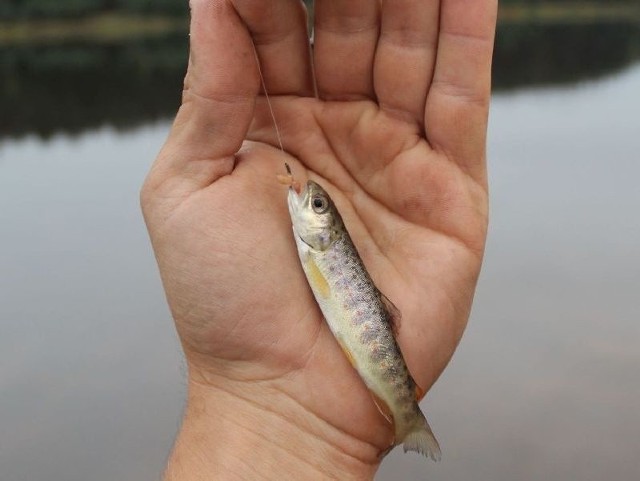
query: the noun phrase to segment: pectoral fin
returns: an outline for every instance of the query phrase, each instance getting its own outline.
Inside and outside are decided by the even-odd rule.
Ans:
[[[306,260],[307,274],[308,279],[309,283],[315,292],[324,298],[328,298],[330,295],[330,288],[328,283],[326,279],[320,270],[312,256],[308,256]]]

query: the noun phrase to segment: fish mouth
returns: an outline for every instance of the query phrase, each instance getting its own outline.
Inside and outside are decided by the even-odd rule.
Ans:
[[[305,230],[304,223],[304,210],[309,201],[310,190],[308,182],[304,188],[300,188],[299,183],[297,186],[292,184],[289,188],[287,201],[294,235],[303,243],[310,247],[313,247],[306,242],[301,234]]]
[[[301,192],[297,192],[293,185],[289,187],[288,194],[288,204],[290,213],[295,226],[295,219],[297,219],[300,210],[307,200],[308,194],[308,189],[304,188]]]
[[[303,218],[305,205],[309,202],[309,197],[311,193],[313,182],[309,180],[304,187],[294,178],[290,167],[285,161],[285,166],[287,174],[277,176],[278,180],[281,184],[288,185],[288,193],[287,202],[293,229],[295,235],[305,242],[300,235],[299,229]]]

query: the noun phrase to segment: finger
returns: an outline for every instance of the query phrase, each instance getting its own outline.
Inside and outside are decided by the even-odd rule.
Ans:
[[[234,155],[240,147],[248,129],[252,117],[255,99],[259,89],[259,79],[254,51],[250,35],[230,2],[223,0],[191,0],[190,59],[184,88],[182,105],[177,115],[168,140],[153,167],[148,180],[151,185],[164,183],[167,178],[178,177],[184,182],[170,184],[190,191],[205,187],[218,178],[231,172],[233,168]]]
[[[306,8],[300,0],[234,0],[234,4],[239,14],[251,33],[260,62],[262,72],[268,95],[292,95],[309,96],[313,95],[313,86]]]
[[[379,31],[379,2],[375,0],[315,0],[314,63],[316,80],[319,94],[321,98],[333,100],[348,100],[374,97],[373,80],[373,63]]]
[[[490,97],[491,65],[497,10],[497,0],[470,1],[466,0],[442,0],[441,21],[435,70],[425,109],[425,125],[428,138],[433,148],[444,153],[477,179],[484,180],[484,158],[488,109]]]
[[[393,115],[423,126],[426,96],[432,77],[436,54],[438,31],[439,2],[435,0],[387,0],[382,2],[381,30],[376,53],[374,69],[374,83],[375,91],[380,107]]]

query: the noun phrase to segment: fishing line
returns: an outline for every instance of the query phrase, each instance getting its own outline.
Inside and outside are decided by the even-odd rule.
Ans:
[[[254,54],[256,61],[260,78],[263,91],[268,104],[268,106],[273,122],[280,150],[284,153],[282,141],[280,133],[274,112],[266,86],[260,63],[257,51],[254,45]]]

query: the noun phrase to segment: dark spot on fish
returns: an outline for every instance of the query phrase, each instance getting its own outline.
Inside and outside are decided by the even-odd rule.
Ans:
[[[378,335],[378,333],[373,329],[371,327],[370,323],[366,323],[360,337],[361,342],[368,345],[369,344],[375,341]]]
[[[412,411],[414,410],[408,410],[403,412],[403,418],[406,424],[410,424],[414,421],[415,413]]]
[[[386,349],[384,349],[384,347],[380,345],[376,345],[376,346],[372,348],[371,355],[371,359],[375,362],[381,362],[385,359],[386,355]]]
[[[393,379],[399,379],[400,369],[399,371],[397,364],[393,363],[388,366],[386,373]]]

